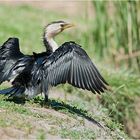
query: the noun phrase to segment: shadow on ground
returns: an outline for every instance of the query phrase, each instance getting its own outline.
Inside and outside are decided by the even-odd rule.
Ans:
[[[100,127],[100,128],[104,128],[101,124],[94,119],[92,117],[88,116],[88,112],[86,110],[80,109],[74,106],[72,106],[61,101],[56,100],[52,99],[49,99],[47,103],[44,103],[44,101],[40,99],[41,100],[36,100],[33,102],[38,103],[43,107],[50,107],[55,110],[57,111],[60,110],[64,110],[64,109],[73,114],[77,114],[77,115],[82,117],[86,119],[96,125]]]
[[[44,100],[39,98],[37,98],[33,99],[34,104],[35,103],[39,103],[42,107],[48,107],[46,108],[50,107],[55,110],[57,111],[60,110],[64,110],[64,109],[73,114],[77,114],[77,115],[82,117],[86,119],[96,125],[101,128],[104,128],[101,124],[91,117],[89,116],[87,111],[82,109],[80,109],[74,106],[72,106],[61,101],[56,100],[52,99],[49,99],[48,102],[44,102]],[[19,104],[25,105],[23,104],[25,104],[27,100],[23,99],[15,98],[9,98],[11,99],[6,99],[6,101],[15,102],[13,103]]]

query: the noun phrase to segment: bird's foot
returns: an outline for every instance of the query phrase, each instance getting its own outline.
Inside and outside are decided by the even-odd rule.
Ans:
[[[43,105],[46,105],[49,101],[48,96],[45,96],[45,98],[43,102]]]
[[[46,94],[45,97],[44,101],[46,102],[50,101],[48,99],[48,96]]]

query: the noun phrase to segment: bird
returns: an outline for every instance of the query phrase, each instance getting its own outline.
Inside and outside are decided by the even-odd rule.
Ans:
[[[43,36],[43,41],[46,51],[41,53],[35,53],[34,51],[32,55],[27,55],[23,54],[20,50],[19,43],[19,39],[15,37],[10,38],[5,42],[3,44],[0,48],[0,85],[5,81],[10,81],[12,86],[6,89],[0,90],[0,94],[8,95],[10,97],[16,97],[20,98],[31,99],[42,92],[45,96],[45,100],[47,103],[48,99],[49,87],[58,86],[56,85],[68,83],[75,87],[90,91],[95,94],[97,93],[99,94],[105,92],[108,88],[109,85],[102,76],[84,49],[78,44],[73,41],[64,42],[62,45],[58,46],[53,37],[55,37],[66,29],[74,26],[74,24],[64,21],[54,21],[45,26]]]

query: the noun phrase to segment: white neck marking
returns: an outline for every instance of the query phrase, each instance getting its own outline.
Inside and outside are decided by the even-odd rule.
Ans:
[[[49,49],[52,50],[53,53],[57,48],[58,50],[58,45],[57,44],[54,40],[51,34],[50,36],[48,33],[45,33],[45,38],[48,44]]]

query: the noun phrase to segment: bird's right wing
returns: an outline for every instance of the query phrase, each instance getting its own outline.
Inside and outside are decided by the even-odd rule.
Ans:
[[[24,56],[20,51],[19,46],[19,42],[18,38],[9,38],[0,48],[0,84],[5,81],[8,80],[10,80],[11,73],[10,73],[13,66],[19,58],[23,57]]]
[[[35,77],[34,81],[39,81],[37,80],[44,81],[44,85],[49,86],[47,85],[55,86],[62,83],[68,83],[74,86],[79,88],[86,89],[93,92],[94,93],[98,92],[96,93],[104,92],[105,89],[107,89],[107,83],[104,79],[100,74],[95,66],[90,59],[85,51],[77,44],[73,42],[66,42],[60,47],[51,55],[47,58],[45,59],[41,66],[41,68],[36,71]],[[40,77],[42,74],[43,78],[41,79]]]

